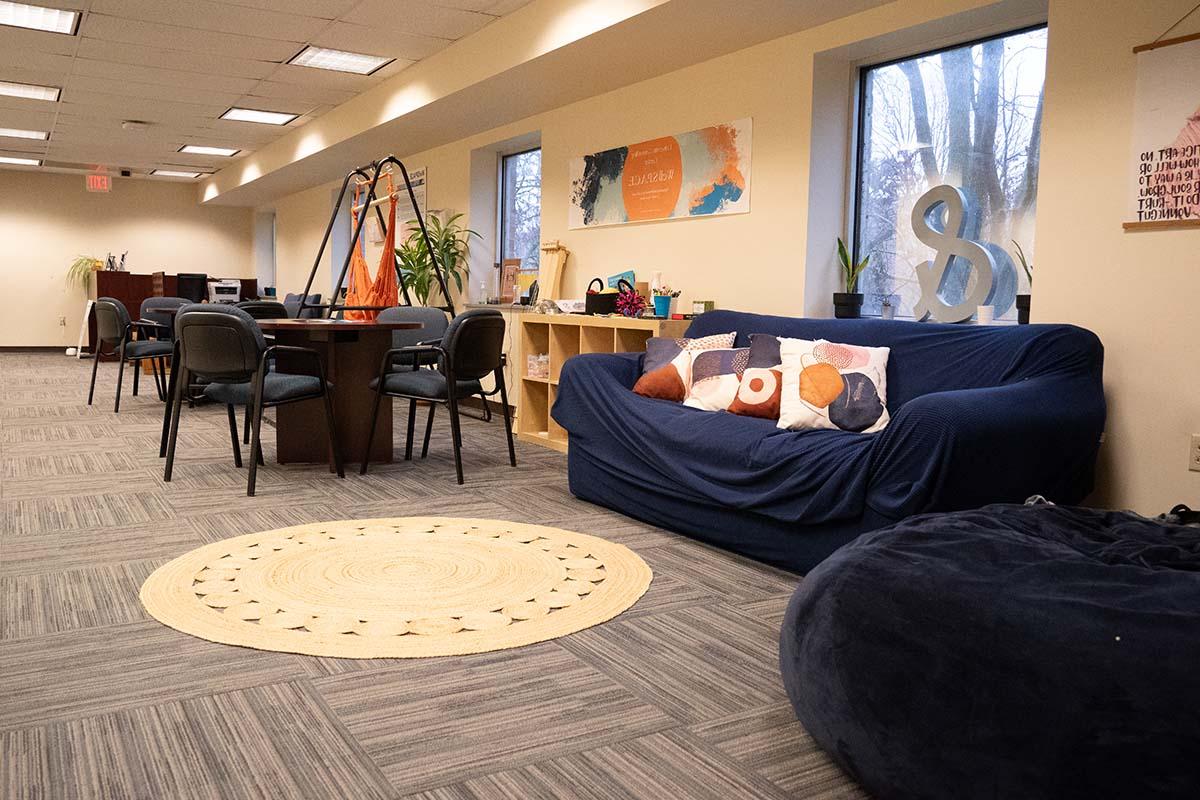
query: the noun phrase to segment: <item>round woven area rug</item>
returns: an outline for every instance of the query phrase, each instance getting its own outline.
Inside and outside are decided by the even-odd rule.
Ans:
[[[148,613],[167,626],[207,640],[259,649],[348,658],[419,657],[468,654],[517,647],[566,635],[611,619],[634,604],[651,583],[652,571],[632,549],[599,538],[550,527],[490,520],[428,517],[360,520],[310,524],[236,537],[198,548],[160,567],[144,582],[139,596]]]

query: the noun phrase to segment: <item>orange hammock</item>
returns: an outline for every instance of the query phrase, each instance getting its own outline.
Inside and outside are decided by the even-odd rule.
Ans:
[[[387,230],[377,272],[373,282],[364,253],[364,241],[361,235],[353,251],[349,274],[346,305],[388,307],[397,305],[399,288],[395,268],[396,200],[391,175],[386,175],[387,192],[390,199],[386,224]],[[379,311],[345,310],[344,319],[375,321]],[[356,186],[352,209],[359,205],[361,186]],[[352,226],[354,218],[352,210]]]

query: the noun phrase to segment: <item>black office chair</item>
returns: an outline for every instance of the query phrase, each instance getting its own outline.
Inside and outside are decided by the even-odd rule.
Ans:
[[[149,297],[142,301],[139,314],[140,318],[139,322],[151,323],[154,327],[147,331],[153,338],[171,340],[173,336],[175,314],[179,309],[193,301],[183,297],[167,297]]]
[[[254,300],[249,300],[235,304],[240,308],[245,311],[255,320],[288,319],[290,314],[284,304],[276,301]]]
[[[416,404],[418,400],[431,403],[421,457],[427,453],[432,426],[434,404],[446,404],[449,411],[457,480],[460,485],[464,483],[461,459],[461,436],[458,401],[476,394],[484,394],[479,380],[490,373],[494,375],[496,389],[486,394],[500,393],[511,466],[517,466],[503,369],[504,361],[502,352],[505,324],[500,312],[492,309],[473,309],[458,316],[449,324],[440,344],[426,344],[390,349],[382,359],[379,376],[369,384],[376,394],[365,453],[369,454],[374,436],[382,395],[410,399],[405,459],[411,461]],[[415,359],[408,370],[394,371],[395,357],[412,353]],[[419,369],[421,356],[433,353],[439,358],[437,370]],[[360,474],[367,473],[369,455],[362,462]]]
[[[415,306],[395,306],[380,311],[377,320],[381,322],[416,322],[422,324],[422,328],[397,330],[392,333],[392,349],[401,349],[420,344],[440,344],[449,323],[446,313],[440,309]],[[415,361],[421,366],[436,366],[440,355],[436,352],[424,352],[420,353],[404,352],[397,355],[393,361],[394,367],[410,369]]]
[[[97,300],[94,308],[97,330],[97,340],[88,398],[89,406],[93,401],[98,366],[105,344],[111,348],[109,355],[116,355],[119,360],[119,366],[114,413],[119,413],[124,366],[128,362],[135,364],[133,394],[137,396],[139,388],[140,362],[150,360],[159,398],[165,401],[165,360],[171,356],[172,346],[170,342],[135,338],[138,332],[147,328],[131,320],[126,308],[120,301],[109,297],[102,297]]]
[[[179,296],[185,298],[194,303],[202,303],[207,299],[208,291],[208,275],[201,273],[179,273],[177,277],[177,291]]]
[[[175,320],[179,362],[175,365],[174,387],[164,477],[167,483],[171,478],[184,388],[190,375],[201,376],[209,381],[203,392],[207,398],[226,405],[235,466],[242,467],[234,405],[249,405],[252,409],[252,446],[247,488],[247,496],[254,496],[258,464],[262,462],[260,434],[263,408],[318,398],[323,399],[332,458],[339,478],[344,476],[330,396],[333,387],[326,382],[323,365],[318,353],[310,348],[277,345],[267,346],[260,329],[247,312],[232,305],[194,304],[182,309]],[[309,358],[314,364],[317,375],[292,374],[269,371],[268,364],[279,353],[290,353]]]
[[[302,317],[300,313],[300,307],[302,296],[298,293],[286,293],[283,303],[288,312],[290,318],[320,318],[323,310],[316,308],[306,308],[303,313]],[[312,305],[320,304],[321,300],[321,293],[307,295],[307,302]]]

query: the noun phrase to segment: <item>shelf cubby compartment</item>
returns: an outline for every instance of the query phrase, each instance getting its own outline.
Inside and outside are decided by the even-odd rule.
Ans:
[[[522,398],[521,412],[518,418],[518,433],[533,436],[546,436],[548,431],[549,409],[550,405],[549,386],[544,380],[525,378],[522,382],[521,390]]]
[[[613,328],[614,352],[644,352],[647,339],[659,334],[655,331],[646,329],[626,328]]]
[[[580,334],[580,353],[615,353],[614,346],[615,341],[613,332],[609,328],[582,326],[579,328]]]
[[[580,327],[572,325],[551,325],[549,334],[550,342],[550,365],[549,378],[551,383],[557,383],[560,377],[562,365],[570,358],[580,353]]]

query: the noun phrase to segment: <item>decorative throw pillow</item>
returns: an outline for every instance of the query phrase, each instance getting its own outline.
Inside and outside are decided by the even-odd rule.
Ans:
[[[790,429],[832,429],[868,433],[881,431],[890,421],[886,406],[886,370],[890,349],[833,343],[823,340],[806,342],[784,340],[781,347],[783,374],[779,427]]]
[[[727,410],[736,414],[778,420],[780,416],[780,410],[783,373],[781,351],[782,343],[788,343],[789,347],[815,344],[814,341],[779,337],[771,334],[750,334],[749,366],[744,373],[735,398]]]
[[[749,348],[715,349],[692,352],[690,368],[691,382],[684,405],[702,410],[713,411],[727,410],[734,400],[749,360]]]
[[[732,348],[736,333],[731,332],[693,339],[654,337],[647,340],[642,374],[632,390],[643,396],[680,402],[687,396],[687,388],[691,385],[691,356],[695,351]]]

